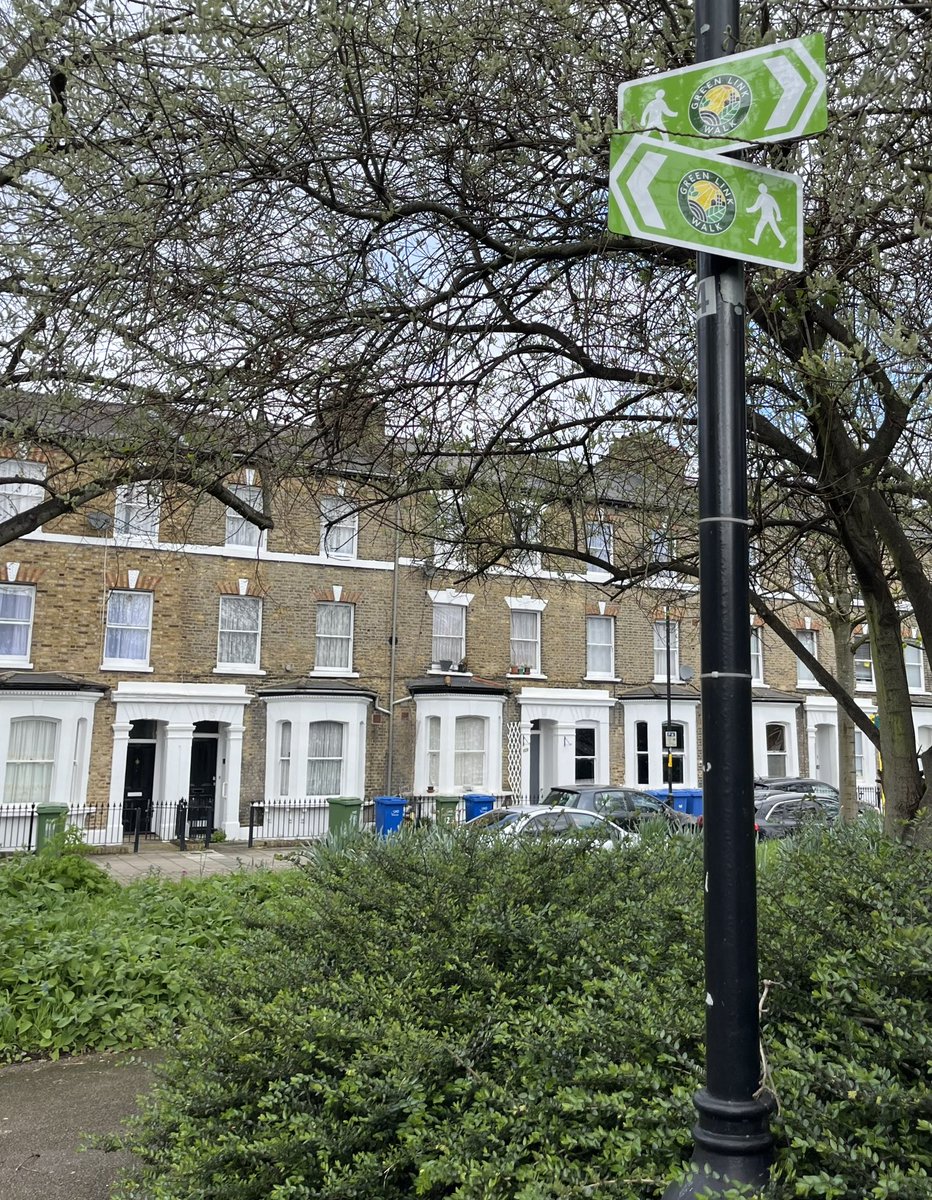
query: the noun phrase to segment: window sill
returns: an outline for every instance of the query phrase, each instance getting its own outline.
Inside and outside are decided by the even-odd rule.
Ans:
[[[12,657],[13,656],[0,656],[0,667],[24,670],[29,670],[34,668],[34,664],[26,660]]]
[[[797,690],[806,691],[824,691],[822,685],[815,681],[797,681]]]
[[[583,678],[583,682],[621,683],[623,681],[617,676],[605,674],[586,674]]]
[[[246,665],[225,664],[214,667],[212,674],[239,675],[265,676],[267,672],[254,666]]]
[[[100,664],[99,670],[104,671],[123,671],[139,673],[153,673],[155,668],[146,664],[115,661],[105,661]]]
[[[508,679],[525,679],[546,680],[548,677],[544,674],[540,672],[536,672],[512,673],[510,672],[504,677]]]
[[[472,677],[473,672],[467,670],[445,669],[438,667],[429,667],[426,674],[440,676],[442,677],[447,675],[468,678]]]
[[[359,672],[348,670],[343,670],[335,669],[313,669],[308,672],[308,676],[314,678],[349,678],[356,679],[360,678]]]

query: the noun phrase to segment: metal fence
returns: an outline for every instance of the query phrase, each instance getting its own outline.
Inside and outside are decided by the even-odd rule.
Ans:
[[[78,805],[60,806],[65,811],[51,816],[46,805],[0,805],[0,852],[35,851],[43,837],[61,828],[78,830],[85,844],[96,847],[128,846],[135,853],[147,842],[174,842],[183,850],[192,845],[209,845],[214,832],[214,806],[192,804],[184,798],[174,803],[126,803],[118,805]]]

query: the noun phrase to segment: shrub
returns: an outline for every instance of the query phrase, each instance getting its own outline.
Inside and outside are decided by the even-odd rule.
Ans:
[[[0,939],[5,950],[0,961],[0,1062],[35,1055],[52,1057],[82,1050],[150,1046],[168,1040],[175,1023],[199,1013],[202,996],[196,968],[200,958],[211,954],[241,927],[243,910],[260,900],[272,877],[263,875],[172,884],[153,879],[123,889],[83,855],[51,846],[38,855],[20,855],[0,865]]]
[[[318,851],[309,870],[269,897],[245,943],[208,964],[206,1019],[188,1027],[133,1143],[147,1165],[124,1196],[356,1200],[410,1198],[657,1197],[689,1151],[693,1092],[702,1080],[701,845],[694,839],[647,840],[635,851],[608,853],[561,845],[497,845],[435,832]],[[763,975],[775,981],[765,1028],[768,1062],[782,1107],[775,1124],[779,1158],[769,1196],[929,1198],[930,1188],[929,1088],[930,859],[859,832],[810,837],[768,859],[760,895]]]

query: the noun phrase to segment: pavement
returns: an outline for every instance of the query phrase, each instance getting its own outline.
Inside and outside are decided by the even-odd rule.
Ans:
[[[87,1144],[90,1136],[118,1133],[121,1122],[136,1110],[137,1097],[151,1086],[153,1067],[160,1055],[156,1051],[96,1055],[16,1064],[0,1069],[0,1191],[5,1200],[107,1200],[118,1174],[132,1166],[132,1155]]]
[[[181,852],[177,847],[141,848],[139,853],[93,854],[89,860],[120,883],[126,884],[154,875],[170,880],[232,874],[240,871],[257,869],[280,870],[294,866],[291,856],[294,852],[294,847],[248,847],[241,843],[216,843],[207,849],[190,848]]]

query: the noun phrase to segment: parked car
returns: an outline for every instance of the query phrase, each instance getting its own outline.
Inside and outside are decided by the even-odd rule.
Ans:
[[[597,813],[550,805],[498,806],[466,822],[466,828],[505,837],[529,837],[552,836],[561,838],[572,837],[591,837],[596,844],[606,848],[636,843],[637,836]]]
[[[831,822],[834,818],[834,814],[816,799],[793,793],[777,793],[775,799],[764,801],[757,805],[755,815],[755,826],[759,840],[769,840],[788,837],[796,833],[806,825]]]
[[[546,805],[571,807],[583,811],[598,813],[625,829],[635,829],[646,819],[653,817],[665,818],[673,824],[680,824],[680,816],[666,804],[649,793],[633,788],[610,785],[566,785],[552,788],[542,802]]]
[[[824,781],[811,778],[795,777],[756,778],[754,782],[755,799],[764,799],[768,794],[781,793],[790,793],[814,796],[818,799],[834,801],[837,805],[839,798],[839,788]]]

